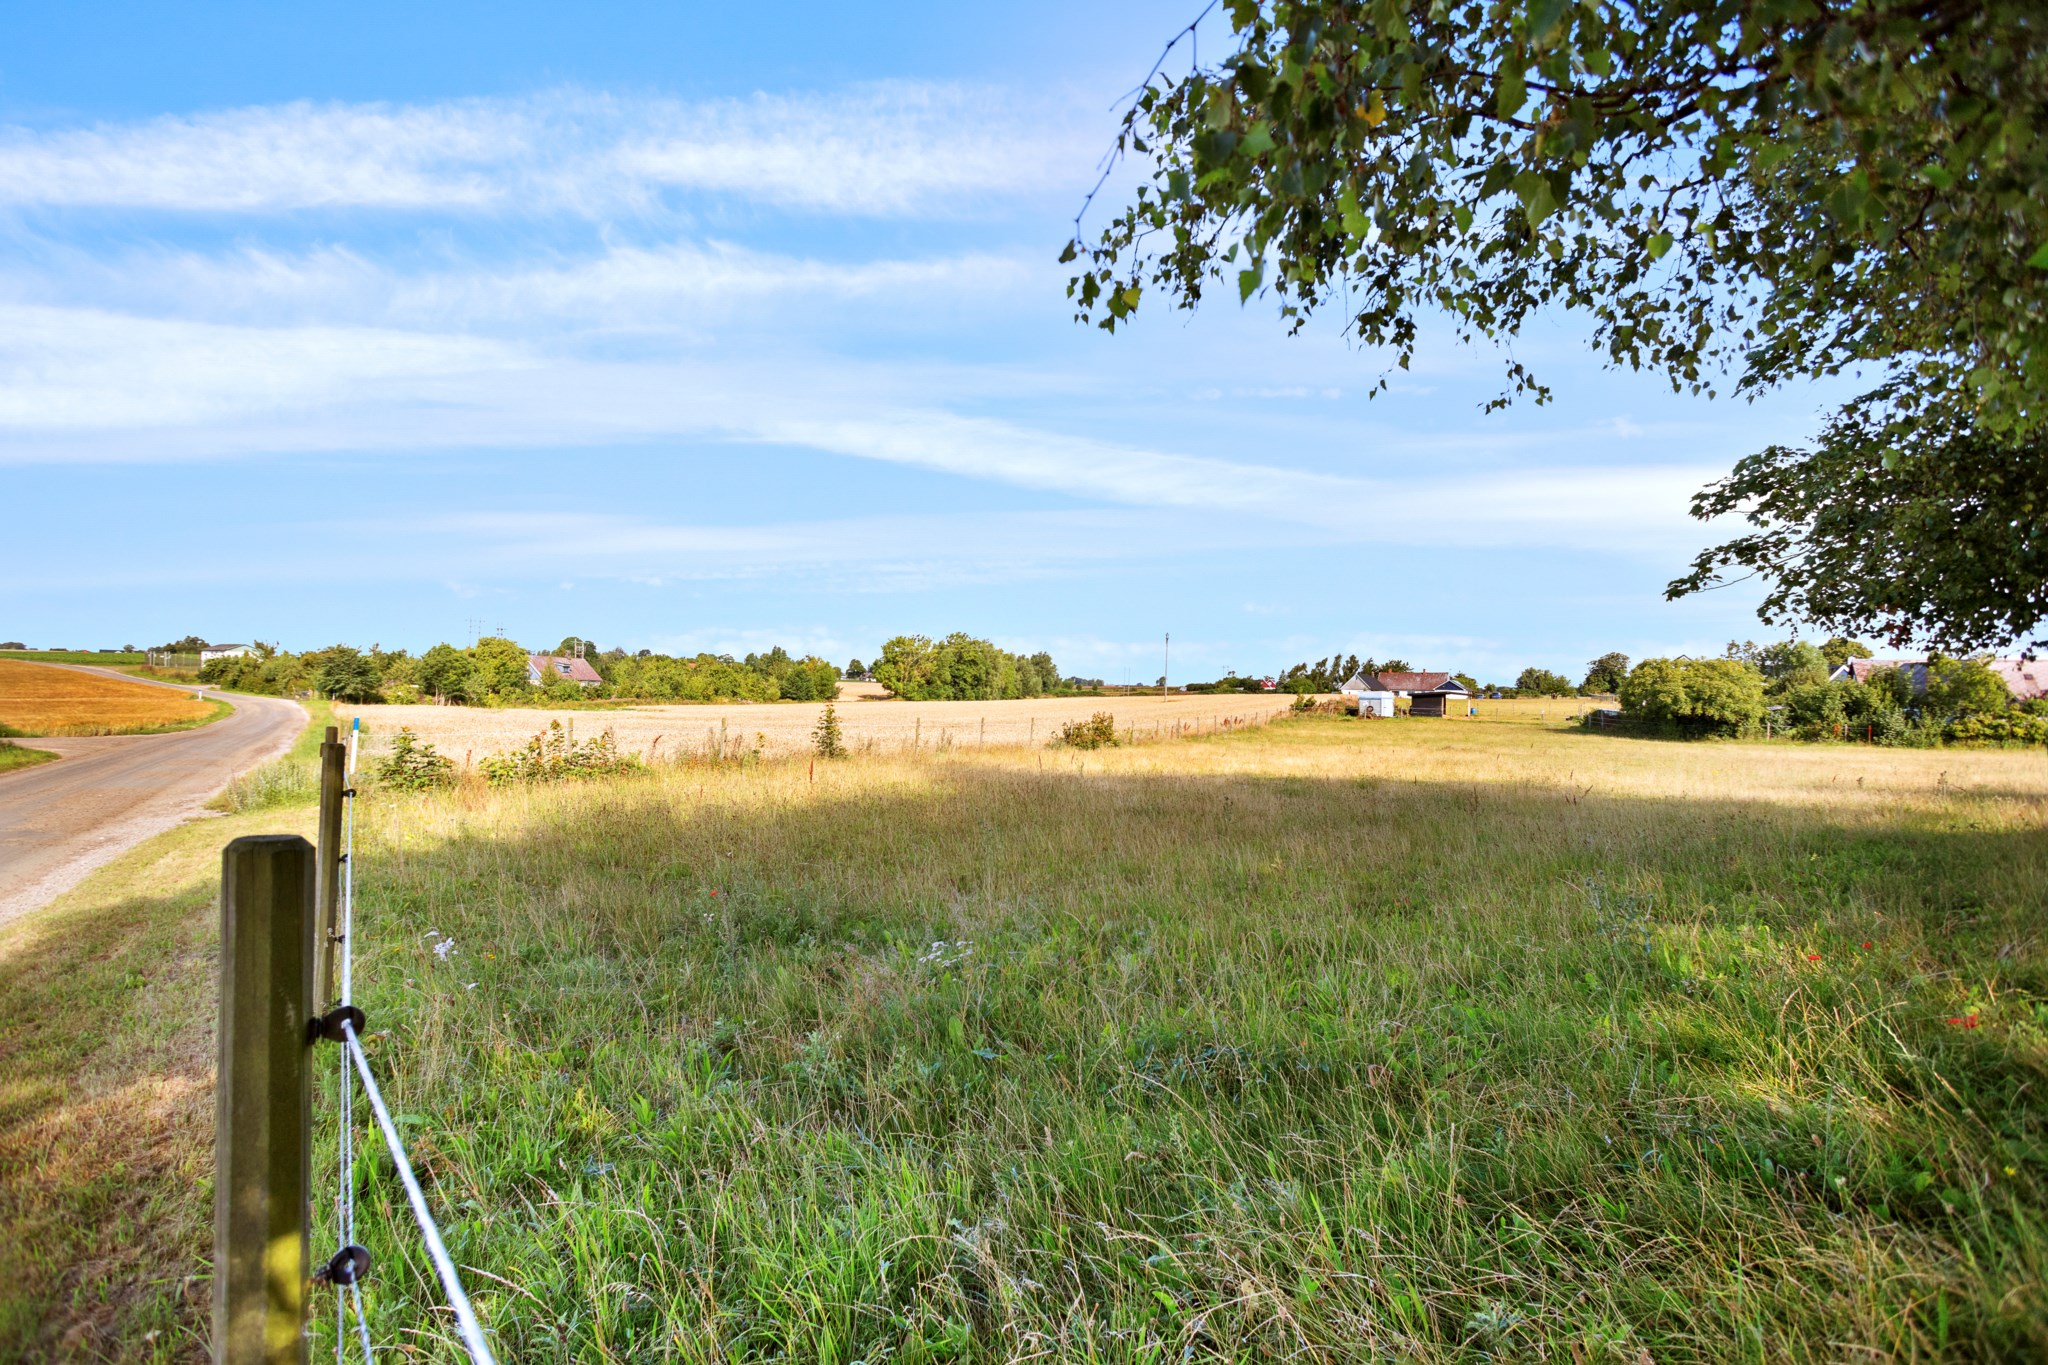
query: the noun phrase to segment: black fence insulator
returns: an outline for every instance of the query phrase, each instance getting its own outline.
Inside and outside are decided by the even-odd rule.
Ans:
[[[354,798],[357,794],[357,790],[351,787],[342,790],[340,795],[345,798]]]
[[[337,1251],[314,1276],[314,1280],[338,1286],[353,1285],[366,1277],[371,1267],[372,1259],[368,1250],[362,1246],[350,1244]]]
[[[324,1040],[338,1042],[345,1041],[344,1025],[351,1027],[358,1038],[363,1035],[366,1024],[366,1016],[359,1007],[350,1004],[337,1006],[326,1013],[312,1020],[310,1024],[311,1040]]]

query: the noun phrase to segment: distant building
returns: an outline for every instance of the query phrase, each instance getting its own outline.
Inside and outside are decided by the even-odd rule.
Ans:
[[[1991,658],[1986,665],[2004,681],[2015,698],[2023,702],[2048,695],[2048,662],[2013,658]],[[1925,659],[1860,659],[1847,661],[1829,674],[1831,681],[1852,680],[1866,684],[1874,673],[1895,668],[1907,677],[1915,693],[1926,692],[1928,664]]]
[[[250,645],[235,643],[237,644],[216,644],[203,647],[199,652],[199,659],[202,667],[213,660],[234,657],[245,657],[253,654],[253,649]]]
[[[1357,675],[1340,686],[1340,691],[1358,699],[1359,714],[1392,715],[1396,698],[1407,698],[1410,703],[1410,714],[1416,716],[1448,716],[1451,698],[1469,698],[1470,691],[1449,673],[1408,671]],[[1385,706],[1385,710],[1366,711],[1367,704]]]
[[[528,682],[539,687],[558,680],[573,682],[585,687],[600,685],[603,679],[583,657],[530,655]]]

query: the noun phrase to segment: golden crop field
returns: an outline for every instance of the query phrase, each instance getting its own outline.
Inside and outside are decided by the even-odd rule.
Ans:
[[[213,719],[220,704],[171,689],[36,663],[0,659],[0,726],[22,736],[126,734],[185,728]]]
[[[579,738],[594,737],[609,727],[623,751],[660,759],[682,754],[784,756],[809,750],[823,703],[640,705],[594,710],[379,705],[335,708],[340,716],[360,716],[376,751],[403,726],[458,762],[517,748],[554,719],[573,726]],[[1107,711],[1115,716],[1120,732],[1140,740],[1218,733],[1263,722],[1287,711],[1294,698],[1288,695],[1235,693],[1046,698],[1024,700],[913,702],[855,697],[835,703],[848,749],[869,754],[1043,745],[1066,723]]]

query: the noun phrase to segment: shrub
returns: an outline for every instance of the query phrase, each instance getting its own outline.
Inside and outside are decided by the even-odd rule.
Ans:
[[[1843,690],[1839,685],[1822,682],[1796,685],[1787,689],[1783,695],[1785,725],[1801,738],[1812,740],[1836,738],[1847,717]]]
[[[395,683],[387,682],[381,691],[387,703],[403,705],[417,704],[423,695],[419,687],[415,684],[403,682]]]
[[[2048,719],[2019,710],[2010,710],[1999,714],[1969,713],[1951,721],[1945,728],[1944,737],[1954,743],[2012,746],[2048,746]]]
[[[823,710],[812,733],[813,745],[818,756],[830,759],[842,758],[847,755],[841,725],[837,717],[835,705],[828,703]]]
[[[494,785],[594,778],[630,771],[641,767],[637,758],[619,753],[614,736],[609,727],[597,739],[578,743],[560,721],[551,721],[547,729],[538,733],[520,749],[485,758],[479,766],[486,779]]]
[[[1691,735],[1736,734],[1760,721],[1764,713],[1764,680],[1761,672],[1743,662],[1727,659],[1700,660],[1656,658],[1640,661],[1623,682],[1618,694],[1625,714]]]
[[[418,740],[409,727],[402,727],[395,736],[390,753],[376,765],[375,773],[380,782],[402,790],[419,791],[444,785],[453,779],[454,766],[451,760],[439,754],[431,743]]]
[[[1062,747],[1091,750],[1106,747],[1115,747],[1119,744],[1113,714],[1106,712],[1096,712],[1086,721],[1068,721],[1053,739],[1050,747]]]

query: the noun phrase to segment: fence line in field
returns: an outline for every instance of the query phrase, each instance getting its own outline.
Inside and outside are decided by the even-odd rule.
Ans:
[[[365,1016],[353,1000],[355,788],[362,725],[356,720],[345,753],[332,726],[323,745],[318,849],[298,836],[249,836],[232,841],[223,854],[222,969],[215,1237],[215,1358],[224,1365],[248,1365],[303,1357],[307,1285],[321,1282],[335,1289],[335,1359],[342,1365],[349,1345],[348,1308],[352,1306],[365,1365],[375,1357],[361,1286],[374,1258],[356,1240],[355,1086],[359,1080],[457,1324],[462,1346],[475,1365],[497,1365],[361,1044]],[[305,1052],[323,1039],[338,1043],[336,1224],[342,1246],[309,1276],[311,1071]],[[314,1000],[331,994],[333,1006],[316,1014]]]

